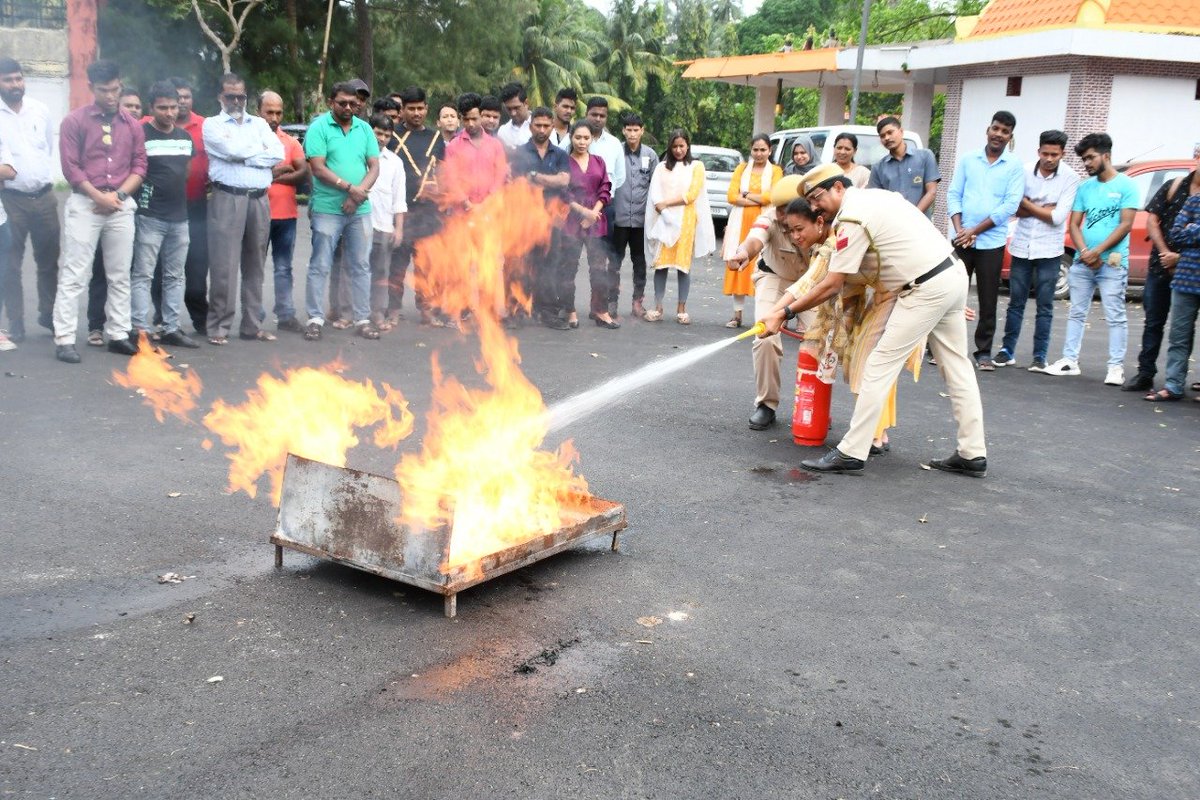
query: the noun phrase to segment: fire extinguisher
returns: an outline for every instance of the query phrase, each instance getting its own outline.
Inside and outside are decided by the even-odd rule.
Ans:
[[[830,411],[832,386],[821,379],[818,374],[820,364],[813,354],[802,347],[798,355],[795,398],[792,423],[792,435],[795,444],[805,446],[820,446],[824,443],[830,427]],[[784,328],[782,332],[798,339],[804,339],[801,335]]]

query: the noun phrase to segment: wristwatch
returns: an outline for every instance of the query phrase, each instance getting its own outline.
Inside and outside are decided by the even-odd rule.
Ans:
[[[793,311],[790,306],[785,306],[784,313],[785,320],[789,321],[793,319],[797,316],[797,312]]]
[[[122,202],[126,201],[130,197],[126,192],[119,190],[116,193],[117,198]]]

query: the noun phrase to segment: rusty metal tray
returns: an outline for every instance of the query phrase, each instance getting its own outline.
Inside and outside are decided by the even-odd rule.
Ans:
[[[469,563],[447,567],[451,535],[448,527],[416,532],[397,523],[401,500],[399,484],[393,479],[353,469],[339,467],[289,454],[286,464],[276,531],[269,539],[275,546],[275,567],[281,569],[284,547],[444,595],[444,611],[447,618],[456,616],[458,592],[601,536],[611,536],[611,550],[618,550],[618,533],[627,527],[623,505],[594,497],[586,498],[578,516],[578,521]]]

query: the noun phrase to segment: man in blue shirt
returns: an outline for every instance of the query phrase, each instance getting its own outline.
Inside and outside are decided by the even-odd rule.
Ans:
[[[1120,386],[1124,383],[1123,361],[1127,343],[1127,326],[1125,296],[1128,274],[1129,234],[1140,203],[1140,193],[1134,181],[1116,170],[1111,163],[1112,140],[1106,133],[1091,133],[1082,138],[1075,149],[1090,177],[1079,186],[1072,210],[1069,232],[1077,254],[1068,274],[1070,290],[1070,308],[1062,357],[1047,369],[1047,374],[1059,376],[1079,375],[1078,356],[1093,294],[1099,288],[1109,332],[1108,370],[1104,384]]]
[[[1024,194],[1024,177],[1021,162],[1008,151],[1016,123],[1014,115],[1006,111],[996,111],[986,132],[987,142],[982,150],[969,153],[960,160],[953,175],[947,200],[953,231],[951,238],[957,254],[966,266],[968,274],[976,276],[979,309],[975,337],[975,361],[980,371],[993,371],[995,367],[991,354],[996,324],[996,311],[1008,220],[1014,215]]]

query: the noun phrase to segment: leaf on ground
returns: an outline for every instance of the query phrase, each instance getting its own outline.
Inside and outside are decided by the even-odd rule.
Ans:
[[[677,622],[686,620],[690,617],[686,612],[673,611],[667,615],[670,620]]]
[[[636,622],[640,625],[649,628],[655,627],[663,622],[661,618],[654,616],[645,616],[637,618]]]

